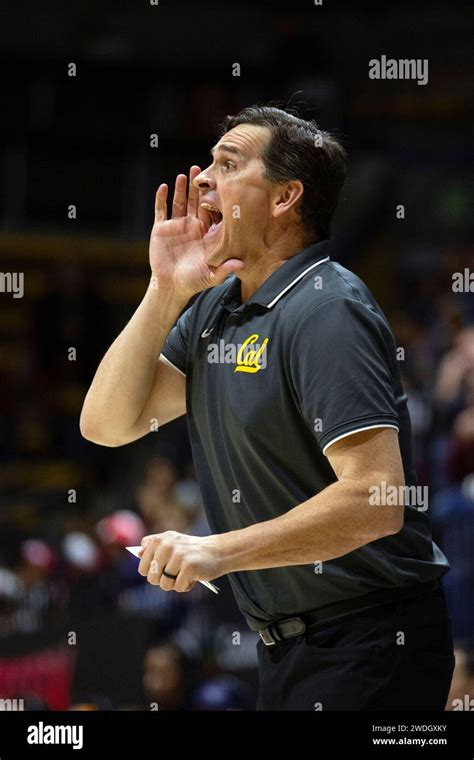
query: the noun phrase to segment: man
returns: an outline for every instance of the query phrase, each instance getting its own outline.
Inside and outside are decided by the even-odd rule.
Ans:
[[[250,627],[259,632],[260,690],[258,709],[284,710],[345,709],[444,709],[454,663],[450,624],[439,579],[450,567],[432,539],[425,505],[405,505],[404,485],[415,485],[409,416],[397,366],[394,338],[382,312],[360,279],[330,260],[330,226],[345,175],[345,152],[335,139],[312,123],[271,107],[251,107],[227,119],[208,168],[191,167],[188,194],[186,175],[176,177],[171,219],[167,220],[167,185],[159,185],[150,247],[151,281],[142,303],[102,360],[84,404],[80,427],[85,438],[103,445],[120,446],[147,434],[157,419],[160,426],[186,413],[197,474],[212,534],[204,538],[169,532],[144,538],[139,572],[164,590],[189,591],[198,580],[210,580],[228,574],[238,604]],[[200,294],[186,310],[191,296]]]

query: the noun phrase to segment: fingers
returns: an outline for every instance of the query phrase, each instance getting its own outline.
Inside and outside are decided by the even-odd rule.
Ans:
[[[184,582],[180,582],[178,577],[178,579],[176,582],[173,590],[180,593],[185,592],[192,590],[197,583],[199,581]]]
[[[141,575],[147,578],[148,582],[153,585],[159,585],[164,591],[171,591],[186,592],[192,589],[196,583],[196,568],[195,563],[190,562],[181,548],[176,546],[176,533],[171,538],[166,534],[156,534],[142,539],[142,554],[138,570]],[[171,576],[176,576],[175,578],[165,576],[164,571]]]
[[[199,188],[194,186],[194,180],[201,172],[200,167],[194,165],[190,168],[189,177],[189,189],[188,196],[187,213],[188,215],[197,216],[199,207],[198,205],[199,199]]]
[[[149,583],[153,585],[158,585],[164,590],[169,591],[174,589],[175,579],[166,577],[162,574],[165,569],[168,574],[178,576],[180,561],[171,559],[172,551],[171,547],[158,536],[154,536],[149,538],[145,537],[142,541],[142,546],[145,547],[139,564],[138,571],[142,576],[146,577]]]
[[[143,540],[141,545],[145,548],[142,552],[140,562],[138,568],[138,572],[143,576],[147,576],[154,556],[155,546],[154,541],[151,539],[147,541]]]
[[[186,213],[186,199],[187,177],[183,174],[179,174],[176,179],[172,208],[172,217],[174,218],[184,216]]]
[[[181,557],[170,557],[166,563],[163,569],[170,575],[178,576],[176,579],[169,578],[162,574],[160,578],[160,587],[166,591],[175,590],[175,586],[178,581],[180,570],[181,561]]]
[[[166,546],[162,545],[159,536],[153,536],[149,538],[145,537],[142,541],[142,546],[145,546],[139,565],[138,572],[143,576],[147,577],[148,582],[153,585],[160,585],[160,581],[164,569],[166,565],[166,561],[170,553]]]
[[[189,194],[187,199],[186,194],[188,183],[187,177],[183,174],[179,174],[176,179],[172,207],[172,218],[182,217],[186,215],[197,216],[199,208],[199,189],[194,186],[194,179],[202,172],[199,166],[194,165],[190,168],[189,177]],[[168,186],[165,184],[161,184],[157,191],[155,199],[155,223],[162,222],[167,220],[167,206]]]
[[[155,223],[161,222],[167,220],[167,204],[168,186],[165,184],[161,184],[158,189],[156,193],[155,200]]]

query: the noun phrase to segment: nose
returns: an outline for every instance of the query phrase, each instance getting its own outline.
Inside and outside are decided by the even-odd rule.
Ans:
[[[194,178],[193,183],[194,187],[200,190],[203,190],[211,188],[215,188],[216,184],[209,166]]]

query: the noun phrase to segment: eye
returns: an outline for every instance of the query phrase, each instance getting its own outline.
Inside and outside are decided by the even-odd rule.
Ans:
[[[230,170],[235,168],[235,164],[233,161],[229,160],[225,160],[223,163],[223,167],[226,172]]]

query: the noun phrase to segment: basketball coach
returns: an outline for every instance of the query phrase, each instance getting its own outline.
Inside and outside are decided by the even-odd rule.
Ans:
[[[409,414],[397,364],[395,340],[384,314],[361,279],[331,259],[330,227],[345,177],[346,153],[338,141],[315,124],[273,107],[254,106],[226,119],[206,170],[195,166],[176,178],[170,219],[167,211],[168,185],[158,186],[150,245],[151,282],[137,311],[104,356],[88,392],[81,416],[81,432],[86,439],[105,446],[122,446],[186,413],[197,476],[212,534],[202,538],[170,531],[144,538],[139,572],[165,591],[187,592],[199,580],[212,580],[227,573],[238,605],[250,628],[259,632],[260,710],[444,710],[454,665],[450,620],[440,580],[450,565],[432,540],[426,502],[417,499]]]

